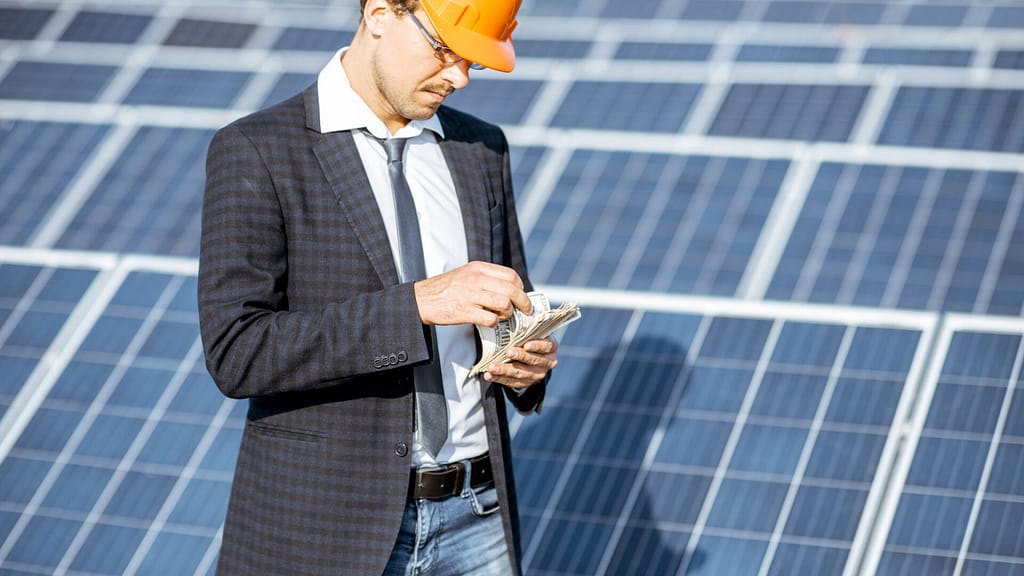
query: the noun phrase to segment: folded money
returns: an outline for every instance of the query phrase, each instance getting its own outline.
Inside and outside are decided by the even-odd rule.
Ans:
[[[526,314],[516,309],[510,318],[499,321],[495,327],[475,326],[481,339],[482,351],[481,359],[471,368],[469,375],[473,376],[485,371],[488,366],[496,362],[507,362],[506,352],[509,348],[519,346],[530,340],[545,338],[560,328],[571,323],[582,316],[577,303],[564,303],[552,311],[548,298],[541,291],[528,292],[532,305],[531,314]]]

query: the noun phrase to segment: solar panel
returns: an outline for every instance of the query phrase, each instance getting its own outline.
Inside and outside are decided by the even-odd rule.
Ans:
[[[585,57],[591,48],[593,43],[586,41],[536,40],[527,40],[517,42],[515,46],[517,57],[530,58],[547,58],[576,59]]]
[[[1018,516],[1022,491],[1019,468],[1022,425],[1021,399],[1015,394],[1022,383],[1022,335],[1020,322],[1000,323],[957,316],[942,330],[940,348],[946,360],[932,370],[923,392],[932,399],[918,411],[918,426],[909,439],[917,448],[908,453],[902,485],[893,501],[894,510],[884,546],[877,550],[879,573],[896,574],[923,570],[962,571],[966,573],[1012,573],[1020,568],[1020,524],[1009,519]]]
[[[223,517],[231,475],[222,468],[231,455],[222,453],[225,440],[237,442],[241,414],[234,411],[236,404],[219,396],[204,369],[198,341],[194,275],[126,270],[120,278],[112,278],[109,298],[76,348],[69,351],[67,364],[12,447],[3,465],[5,511],[14,515],[0,547],[7,566],[31,570],[78,570],[121,575],[154,565],[188,540],[194,548],[158,570],[163,574],[212,562],[211,548]],[[87,285],[95,273],[58,269],[50,281],[68,283],[72,271],[79,279],[75,286]],[[37,301],[44,302],[45,289]]]
[[[639,0],[634,2],[626,3],[610,2],[605,5],[602,13],[602,17],[607,18],[629,18],[638,19],[655,18],[662,0]]]
[[[537,146],[531,147],[524,147],[514,146],[510,152],[513,173],[512,178],[515,189],[521,191],[517,196],[517,201],[521,205],[529,201],[532,179],[548,151],[546,148]]]
[[[734,295],[754,242],[759,235],[787,167],[785,161],[753,161],[745,159],[619,153],[578,150],[572,157],[527,238],[528,251],[536,255],[531,272],[542,282],[560,285],[594,286],[640,290]]]
[[[200,107],[222,108],[230,107],[250,78],[250,74],[242,72],[209,70],[191,70],[160,68],[148,68],[123,101],[127,104]]]
[[[986,25],[992,28],[1015,29],[1024,28],[1024,8],[1014,3],[1005,3],[992,7],[990,16]]]
[[[517,124],[522,123],[542,86],[542,82],[483,78],[472,79],[473,90],[454,92],[449,101],[455,106],[477,116],[499,124]]]
[[[243,48],[257,27],[251,24],[238,22],[205,20],[190,18],[181,18],[164,40],[164,44],[175,46],[206,47],[219,48]]]
[[[830,24],[847,25],[873,25],[881,22],[890,4],[885,2],[834,2],[826,14],[825,21]]]
[[[675,311],[627,311],[589,307],[578,334],[622,333],[622,341],[589,346],[585,338],[566,335],[562,350],[567,390],[551,398],[547,410],[557,410],[557,419],[524,419],[515,439],[519,475],[548,478],[542,491],[525,482],[523,514],[531,528],[526,557],[530,573],[603,573],[660,574],[686,570],[698,573],[756,573],[759,568],[781,573],[806,573],[815,566],[843,566],[851,554],[876,470],[893,451],[886,447],[889,428],[897,421],[926,326],[896,328],[837,323],[832,320]]]
[[[737,84],[731,86],[709,130],[712,135],[809,140],[844,141],[849,138],[868,93],[868,87],[852,85],[846,86],[813,85]]]
[[[51,9],[39,9],[16,7],[0,7],[0,38],[14,40],[28,40],[36,37],[55,12]]]
[[[954,27],[960,26],[968,12],[969,6],[965,4],[939,5],[915,4],[910,6],[903,24],[910,26],[931,26]]]
[[[90,102],[96,100],[101,92],[108,85],[118,68],[113,66],[86,64],[72,64],[32,61],[18,61],[0,82],[0,98],[16,100],[49,100],[75,102]]]
[[[746,4],[743,0],[689,0],[686,4],[681,16],[684,19],[702,21],[708,20],[713,21],[732,21],[737,19]]]
[[[695,84],[657,83],[625,83],[605,81],[578,81],[573,84],[551,122],[552,126],[562,127],[653,132],[675,132],[681,128],[701,87]]]
[[[4,375],[0,389],[0,418],[7,416],[7,411],[39,365],[80,298],[84,295],[95,273],[91,271],[65,270],[33,265],[5,263],[0,265],[0,355],[0,370]]]
[[[1020,315],[1021,299],[1011,293],[1018,292],[1016,254],[1022,248],[1020,231],[1007,237],[1005,231],[1020,229],[1024,224],[1020,201],[1024,183],[1019,173],[926,169],[896,166],[822,165],[790,237],[766,296],[775,299],[908,308],[957,310]]]
[[[863,61],[867,64],[928,66],[957,67],[965,67],[970,65],[974,56],[974,52],[970,50],[957,50],[949,49],[945,50],[927,49],[879,47],[870,47],[865,53]]]
[[[656,60],[679,61],[703,61],[708,59],[714,46],[707,44],[679,43],[664,43],[628,41],[620,43],[615,56],[617,59],[630,60]]]
[[[757,44],[743,44],[736,55],[736,62],[789,62],[822,63],[835,62],[839,54],[839,48],[827,46],[797,46]]]
[[[775,0],[768,2],[762,19],[767,22],[784,22],[817,23],[822,22],[830,7],[830,2],[805,1],[800,0]]]
[[[347,30],[338,30],[317,28],[289,27],[282,31],[274,45],[274,50],[319,51],[333,54],[341,46],[348,45],[355,31]]]
[[[128,14],[111,12],[89,11],[83,11],[78,13],[61,35],[61,41],[127,44],[132,44],[138,41],[145,30],[152,20],[152,16],[141,14]]]
[[[55,244],[58,248],[111,251],[143,252],[194,257],[198,255],[198,236],[206,150],[213,133],[209,130],[178,128],[141,127],[107,172],[88,200],[66,227]]]
[[[801,0],[527,0],[519,13],[516,73],[474,72],[470,85],[447,102],[505,128],[532,279],[555,300],[581,302],[585,316],[561,336],[560,359],[541,415],[511,421],[527,575],[1007,575],[1024,573],[1022,449],[1024,445],[1024,321],[1024,113],[1021,106],[1024,8],[1013,0],[932,2]],[[247,405],[221,397],[203,366],[196,316],[198,232],[206,148],[214,130],[258,106],[278,102],[309,86],[327,58],[353,37],[358,10],[327,1],[246,2],[243,8],[189,0],[164,5],[0,0],[0,384],[0,570],[3,574],[212,575]]]
[[[102,125],[94,125],[16,121],[5,125],[0,125],[0,212],[5,215],[0,224],[0,242],[13,245],[26,245],[42,223],[105,134],[108,128]]]
[[[1024,68],[1024,50],[1000,50],[997,54],[993,65],[995,68],[1019,70]]]
[[[279,77],[272,88],[263,101],[262,107],[266,107],[283,101],[303,91],[316,81],[318,75],[311,73],[285,73]]]
[[[1013,89],[939,88],[916,86],[905,86],[900,88],[894,99],[889,115],[879,139],[880,144],[1024,153],[1024,137],[1020,128],[1024,125],[1024,107],[1020,106],[1024,91]],[[911,110],[921,110],[921,114],[911,114]]]

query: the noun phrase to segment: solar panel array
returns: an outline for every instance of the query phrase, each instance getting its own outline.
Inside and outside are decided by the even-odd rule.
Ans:
[[[514,176],[533,279],[557,300],[579,300],[585,316],[562,336],[560,364],[541,416],[512,419],[527,572],[532,575],[1024,574],[1024,297],[1024,5],[1010,0],[933,2],[906,0],[525,0],[516,34],[518,66],[512,75],[481,71],[449,103],[503,125],[513,147]],[[356,28],[355,0],[106,2],[0,0],[0,547],[0,574],[212,574],[246,405],[220,397],[204,368],[195,309],[196,265],[205,150],[213,131],[241,115],[301,91]]]

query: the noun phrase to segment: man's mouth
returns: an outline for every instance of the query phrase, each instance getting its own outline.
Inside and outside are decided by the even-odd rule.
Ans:
[[[450,87],[429,87],[425,90],[438,96],[442,99],[444,99],[456,90]]]

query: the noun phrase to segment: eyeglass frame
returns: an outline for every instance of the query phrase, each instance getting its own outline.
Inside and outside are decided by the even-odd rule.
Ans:
[[[444,64],[456,64],[466,59],[460,56],[439,40],[434,38],[427,30],[420,21],[411,11],[407,14],[433,48],[435,58]],[[470,61],[468,66],[474,70],[483,70],[487,68],[480,64]]]

